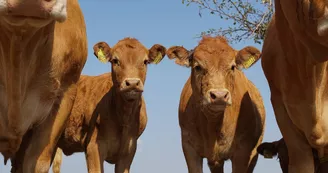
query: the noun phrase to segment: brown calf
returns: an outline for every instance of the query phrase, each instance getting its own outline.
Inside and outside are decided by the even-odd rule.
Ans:
[[[270,143],[266,142],[258,146],[257,151],[258,153],[262,155],[266,158],[271,158],[274,156],[278,155],[279,160],[281,168],[283,172],[284,173],[288,173],[288,167],[289,163],[288,150],[283,138],[282,137],[279,141],[275,141]],[[315,168],[315,172],[313,173],[319,173],[319,159],[316,151],[313,148],[312,152],[313,152]]]
[[[316,170],[313,161],[313,157],[312,148],[316,149],[321,160],[328,160],[328,87],[327,83],[328,79],[328,0],[275,0],[275,14],[268,28],[263,46],[262,66],[270,88],[271,94],[271,100],[278,125],[288,149],[289,159],[289,173],[312,173]]]
[[[107,61],[111,62],[112,72],[97,76],[84,76],[82,75],[78,83],[77,94],[69,119],[67,126],[60,139],[58,145],[63,151],[65,155],[70,155],[76,152],[85,152],[87,162],[88,172],[103,172],[103,162],[106,161],[111,164],[115,164],[115,173],[128,173],[137,148],[137,140],[144,130],[147,122],[146,107],[142,94],[146,78],[147,68],[148,64],[157,63],[165,56],[166,49],[162,46],[157,44],[148,50],[138,41],[132,38],[125,38],[117,43],[112,49],[104,42],[97,43],[94,47],[94,54],[102,61]]]
[[[57,115],[56,120],[54,114],[62,101],[62,108],[71,109],[72,105],[70,99],[62,100],[64,93],[70,87],[74,88],[74,84],[78,81],[81,72],[87,57],[87,45],[85,24],[83,15],[77,0],[0,0],[0,116],[0,152],[4,155],[5,159],[11,158],[14,166],[13,172],[48,172],[51,159],[51,154],[56,143],[67,116],[62,114]],[[22,139],[25,134],[24,141],[21,146]]]
[[[246,47],[238,52],[230,47],[225,38],[219,37],[204,37],[199,44],[193,51],[189,51],[180,46],[175,46],[168,49],[167,54],[170,59],[176,59],[177,64],[184,65],[191,68],[191,73],[190,77],[186,83],[181,94],[179,109],[179,121],[181,129],[182,143],[183,150],[188,167],[189,173],[198,173],[202,172],[202,162],[203,158],[207,158],[208,163],[210,170],[214,173],[223,172],[224,161],[228,159],[232,159],[232,172],[237,173],[252,172],[257,160],[257,155],[256,148],[261,142],[263,137],[265,120],[265,111],[262,99],[259,92],[256,88],[246,77],[240,69],[247,68],[260,58],[260,51],[253,47]]]

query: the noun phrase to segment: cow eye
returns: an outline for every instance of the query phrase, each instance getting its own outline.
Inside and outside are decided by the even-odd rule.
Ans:
[[[201,71],[202,69],[200,65],[197,65],[194,67],[196,71]]]
[[[232,71],[234,71],[236,67],[236,65],[232,65],[231,68]]]
[[[146,65],[149,64],[149,60],[144,60],[144,64]]]
[[[118,59],[113,59],[112,63],[115,65],[118,65],[119,67],[120,64]]]

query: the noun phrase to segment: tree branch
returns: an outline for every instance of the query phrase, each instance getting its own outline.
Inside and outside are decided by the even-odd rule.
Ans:
[[[257,1],[252,4],[247,1],[237,0],[221,0],[219,3],[217,0],[182,0],[183,4],[186,1],[188,6],[193,3],[199,5],[199,12],[200,18],[202,15],[202,11],[207,10],[211,14],[217,15],[219,17],[218,20],[223,20],[232,21],[234,27],[229,26],[223,29],[211,29],[205,32],[202,32],[201,35],[218,35],[227,36],[228,40],[233,42],[237,41],[241,41],[243,39],[249,39],[253,38],[255,43],[261,43],[263,40],[267,27],[273,13],[273,5],[272,0],[262,0],[262,2]],[[256,8],[258,4],[261,5],[257,8]],[[264,6],[263,10],[260,9]]]

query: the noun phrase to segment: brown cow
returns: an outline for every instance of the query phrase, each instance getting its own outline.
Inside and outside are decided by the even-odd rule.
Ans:
[[[257,151],[258,153],[262,155],[266,158],[272,158],[272,156],[274,156],[278,155],[279,160],[281,168],[283,172],[284,173],[288,173],[288,167],[289,163],[288,150],[283,138],[282,138],[278,141],[270,142],[265,142],[258,146]],[[312,152],[313,152],[315,167],[315,173],[319,173],[319,159],[316,151],[313,148]]]
[[[106,161],[111,164],[115,164],[115,173],[128,173],[136,151],[136,144],[137,140],[144,130],[147,122],[146,107],[142,94],[146,78],[147,66],[151,63],[159,63],[165,55],[166,48],[157,44],[148,50],[137,40],[132,38],[127,38],[120,40],[112,49],[104,42],[97,43],[94,47],[94,53],[101,61],[105,60],[111,62],[112,69],[112,73],[108,73],[97,76],[86,76],[82,75],[78,83],[77,96],[74,103],[67,126],[60,139],[58,145],[63,151],[64,155],[70,155],[76,152],[85,152],[87,162],[88,172],[103,172],[103,162]]]
[[[234,50],[223,37],[203,37],[199,44],[193,51],[189,51],[181,46],[175,46],[168,49],[167,54],[170,59],[176,58],[176,63],[183,66],[191,67],[191,74],[183,89],[180,100],[179,111],[179,121],[181,129],[183,151],[188,167],[189,173],[198,173],[202,172],[203,158],[207,158],[209,169],[213,172],[223,172],[224,161],[228,159],[232,159],[232,172],[237,173],[241,173],[252,172],[256,164],[258,155],[256,151],[257,146],[261,143],[263,137],[265,121],[265,110],[261,96],[259,92],[253,84],[249,81],[241,70],[250,66],[260,58],[260,51],[253,47],[246,47],[239,51]]]
[[[0,0],[0,116],[0,151],[4,156],[6,161],[9,158],[14,159],[16,164],[16,171],[33,172],[48,172],[50,164],[51,156],[52,151],[60,133],[60,129],[64,125],[67,115],[58,114],[56,119],[52,113],[56,112],[61,102],[63,95],[71,85],[72,89],[78,80],[87,57],[87,50],[86,29],[83,15],[77,0]],[[70,100],[64,98],[62,106],[71,109],[72,105]],[[26,135],[26,140],[20,145],[24,135]],[[21,152],[17,152],[21,145]],[[27,135],[27,132],[32,134]]]
[[[275,113],[276,119],[288,149],[289,159],[289,173],[305,173],[314,172],[312,148],[316,148],[321,161],[328,160],[328,109],[327,105],[328,101],[328,62],[328,1],[324,0],[275,0],[275,13],[274,18],[269,25],[263,47],[263,53],[262,66],[271,91],[271,100]],[[328,172],[328,168],[326,171],[320,170],[323,172]]]

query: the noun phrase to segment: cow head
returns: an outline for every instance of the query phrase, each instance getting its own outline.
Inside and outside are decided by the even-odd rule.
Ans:
[[[143,92],[147,69],[148,64],[154,63],[155,64],[159,63],[164,57],[166,52],[166,48],[161,45],[157,44],[153,45],[148,51],[138,40],[131,38],[126,38],[121,40],[111,49],[108,44],[104,42],[99,42],[93,46],[95,56],[102,62],[110,62],[112,69],[112,76],[114,85],[123,96],[127,101],[133,101],[139,98]]]
[[[266,158],[272,158],[272,156],[274,156],[278,155],[280,165],[283,173],[288,173],[289,158],[288,149],[286,144],[283,138],[282,137],[279,141],[269,142],[265,142],[261,144],[257,147],[257,152],[262,155]],[[319,171],[320,167],[320,163],[317,151],[314,149],[312,149],[313,156],[315,167],[315,173],[322,172],[326,172],[326,169],[322,170]]]
[[[204,109],[216,112],[220,112],[233,103],[232,97],[233,87],[235,85],[234,80],[235,75],[241,75],[237,73],[242,73],[240,69],[249,67],[257,61],[260,57],[260,51],[253,47],[246,47],[239,51],[234,50],[233,48],[229,46],[225,38],[221,37],[204,37],[196,48],[190,51],[181,46],[174,46],[168,49],[167,54],[170,59],[176,59],[176,63],[183,66],[191,67],[191,83],[193,92],[199,100]]]
[[[274,156],[278,155],[279,160],[281,168],[283,172],[283,173],[287,173],[288,171],[289,160],[287,147],[283,139],[283,138],[278,141],[271,142],[267,142],[260,144],[257,148],[257,152],[262,155],[266,158],[271,158]]]
[[[55,21],[62,22],[66,20],[67,14],[66,8],[67,4],[67,0],[0,0],[0,21],[12,27],[19,26],[23,26],[28,27],[39,28],[44,26],[55,20]]]

